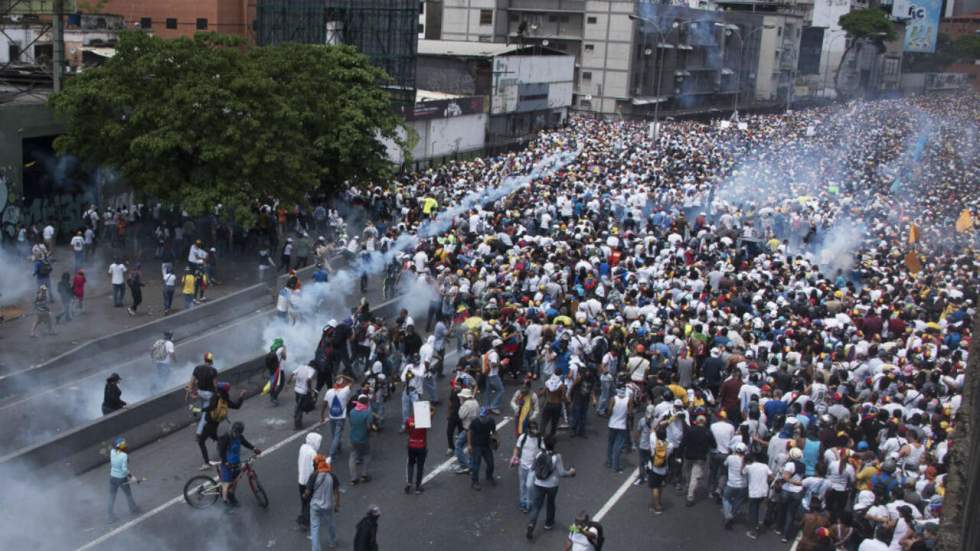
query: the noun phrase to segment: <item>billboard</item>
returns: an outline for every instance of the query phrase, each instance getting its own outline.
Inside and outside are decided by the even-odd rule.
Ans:
[[[9,15],[27,15],[31,14],[44,15],[54,13],[54,0],[0,0],[0,14]],[[76,0],[63,0],[63,8],[62,13],[66,14],[78,12]]]
[[[899,16],[907,21],[903,48],[905,52],[934,53],[935,50],[942,5],[942,0],[909,0],[906,14]]]
[[[465,115],[484,113],[484,98],[480,95],[460,98],[420,102],[409,106],[399,106],[399,113],[407,120],[415,120],[449,118]]]

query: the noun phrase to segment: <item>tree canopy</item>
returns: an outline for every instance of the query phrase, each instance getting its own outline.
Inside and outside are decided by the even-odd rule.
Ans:
[[[852,11],[839,17],[839,24],[847,33],[852,40],[870,39],[878,43],[896,39],[896,33],[894,25],[885,12],[879,8],[866,8]]]
[[[136,190],[163,201],[178,203],[189,211],[201,214],[220,202],[244,224],[250,219],[250,208],[256,199],[275,198],[287,204],[302,203],[307,194],[318,189],[330,191],[344,186],[380,182],[392,173],[382,138],[405,147],[397,131],[401,121],[392,109],[387,92],[380,85],[388,78],[352,47],[290,44],[272,47],[249,47],[239,38],[201,32],[192,39],[162,40],[137,32],[122,33],[113,59],[68,81],[64,91],[51,97],[50,105],[67,124],[67,131],[54,144],[60,152],[73,154],[93,165],[110,166],[120,171],[126,182]]]

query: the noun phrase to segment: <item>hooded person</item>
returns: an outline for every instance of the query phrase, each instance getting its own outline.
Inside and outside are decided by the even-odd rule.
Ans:
[[[339,512],[340,502],[339,479],[332,473],[331,460],[324,455],[316,454],[312,462],[312,472],[309,476],[305,485],[303,497],[309,500],[310,516],[309,514],[310,536],[313,551],[320,551],[319,532],[321,526],[326,525],[328,532],[328,545],[332,548],[337,547],[336,521],[336,513]]]
[[[306,440],[299,450],[298,457],[298,481],[301,500],[301,512],[297,519],[297,523],[303,527],[309,527],[310,519],[309,500],[306,496],[306,485],[311,475],[315,471],[314,462],[322,442],[322,435],[316,432],[311,432],[306,435]]]

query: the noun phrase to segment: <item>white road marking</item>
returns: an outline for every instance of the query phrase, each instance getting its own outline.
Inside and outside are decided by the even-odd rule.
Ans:
[[[76,549],[76,551],[84,551],[94,548],[115,536],[143,522],[176,504],[185,500],[182,494],[132,519],[84,545]],[[288,444],[302,437],[326,423],[317,423],[307,429],[296,433],[273,445],[263,450],[258,459],[265,457],[282,448]],[[437,476],[447,470],[457,461],[454,457],[437,467],[423,479],[423,485],[429,482]],[[497,423],[496,427],[498,431],[505,426],[512,420],[509,416]]]
[[[453,456],[438,466],[423,478],[422,483],[423,486],[427,484],[437,476],[450,469],[454,465],[458,463],[457,458]],[[498,431],[509,423],[513,419],[509,417],[506,417],[496,424],[496,428]]]
[[[94,540],[76,549],[76,551],[83,551],[90,549],[127,530],[145,521],[172,506],[184,500],[182,493],[176,497],[137,517],[132,519]],[[325,424],[326,423],[317,423],[308,429],[300,431],[269,447],[263,450],[260,459],[278,450],[301,437],[305,437],[307,433]]]
[[[626,493],[639,476],[639,467],[633,471],[633,472],[623,483],[613,495],[593,517],[594,521],[599,522],[615,505]]]

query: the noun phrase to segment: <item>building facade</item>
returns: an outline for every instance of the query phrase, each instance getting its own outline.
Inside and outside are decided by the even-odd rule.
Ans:
[[[697,0],[678,6],[643,0],[442,0],[440,39],[545,47],[574,57],[573,108],[608,114],[645,115],[654,110],[681,111],[711,108],[727,109],[761,100],[768,101],[791,92],[804,14],[810,11],[808,0],[799,0],[799,14],[735,9]],[[778,48],[777,54],[770,49],[763,60],[762,48]],[[763,32],[771,27],[773,36]]]
[[[189,37],[200,31],[211,31],[254,39],[253,25],[256,15],[256,0],[106,0],[99,8],[101,12],[121,15],[129,28],[137,28],[152,32],[156,36],[166,38]]]

